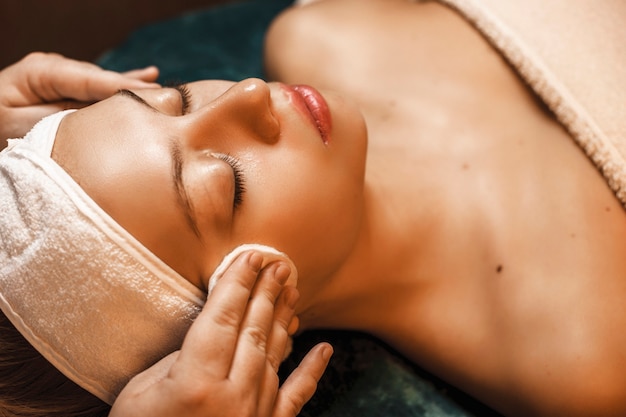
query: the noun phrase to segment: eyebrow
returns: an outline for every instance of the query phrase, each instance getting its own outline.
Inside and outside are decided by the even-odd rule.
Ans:
[[[185,188],[182,174],[184,161],[178,142],[172,140],[170,143],[170,152],[172,163],[172,178],[177,197],[176,199],[184,214],[188,224],[195,235],[199,238],[201,237],[193,208],[189,197]],[[127,89],[120,89],[117,94],[124,97],[128,97],[154,111],[159,111],[141,97],[132,91]]]
[[[141,97],[132,91],[127,89],[122,89],[118,90],[117,95],[130,98],[139,103],[154,111],[159,111],[147,102]]]
[[[178,142],[172,140],[170,143],[170,150],[171,158],[173,163],[172,167],[172,178],[177,197],[177,202],[181,208],[184,214],[188,224],[195,235],[199,238],[201,237],[200,233],[191,201],[185,189],[183,178],[183,168],[184,160]]]

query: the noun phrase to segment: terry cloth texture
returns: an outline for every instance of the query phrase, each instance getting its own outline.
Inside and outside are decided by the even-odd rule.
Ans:
[[[59,123],[68,112],[62,112],[44,118],[22,139],[13,139],[0,155],[0,233],[2,240],[0,251],[0,308],[19,331],[43,356],[70,379],[105,402],[112,403],[115,397],[130,378],[180,346],[187,329],[204,304],[204,294],[149,252],[104,212],[50,156]]]
[[[205,294],[161,261],[103,211],[50,156],[60,122],[71,110],[45,117],[22,139],[12,139],[6,149],[0,153],[0,258],[0,309],[20,332],[45,358],[70,379],[110,405],[130,378],[179,348],[190,325],[204,304]],[[255,244],[239,246],[224,259],[210,279],[213,287],[239,253],[252,248],[263,254],[263,266],[279,259],[289,262],[291,269],[290,283],[295,284],[297,277],[295,266],[286,256],[272,248]]]

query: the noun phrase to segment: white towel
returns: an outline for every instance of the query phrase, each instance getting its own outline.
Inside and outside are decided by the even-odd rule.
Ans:
[[[150,252],[97,205],[64,170],[51,159],[50,155],[59,123],[68,112],[62,112],[42,119],[24,139],[12,140],[0,157],[0,308],[22,334],[44,357],[69,378],[110,405],[129,379],[180,347],[188,328],[203,306],[206,295]],[[251,245],[236,249],[237,253],[253,247],[265,254],[264,266],[278,258],[289,261],[287,257],[273,249],[258,245]],[[224,260],[211,282],[215,282],[235,256],[231,255]],[[290,263],[294,275],[290,280],[295,280],[296,268]]]

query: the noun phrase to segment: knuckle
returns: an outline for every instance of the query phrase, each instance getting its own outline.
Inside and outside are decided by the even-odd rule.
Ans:
[[[265,330],[259,326],[255,324],[248,326],[243,330],[245,337],[249,339],[250,343],[257,347],[261,350],[265,351],[266,347],[267,340],[267,336]]]
[[[282,285],[273,279],[268,279],[267,277],[263,277],[263,279],[259,282],[254,290],[253,294],[253,298],[260,299],[268,302],[272,304],[275,304],[282,289]]]
[[[287,399],[285,406],[286,409],[289,410],[289,415],[295,415],[299,414],[303,406],[305,400],[304,400],[303,396],[294,394],[294,395],[288,398]]]
[[[218,326],[228,328],[238,328],[240,323],[241,318],[239,314],[235,309],[228,308],[224,308],[217,313],[214,317],[213,320]]]
[[[279,345],[275,344],[272,346],[268,347],[267,361],[272,367],[272,369],[278,370],[281,364],[285,358],[287,352],[289,348],[286,343],[281,342]]]
[[[272,352],[272,354],[269,354],[267,359],[269,366],[273,369],[277,369],[280,367],[281,361],[279,360],[276,352]]]
[[[271,370],[271,368],[268,368],[266,378],[265,384],[270,388],[271,392],[277,393],[275,392],[277,392],[280,385],[280,379],[277,373]]]
[[[36,64],[41,63],[45,61],[56,60],[62,58],[62,55],[52,52],[48,52],[34,51],[36,52],[31,52],[26,55],[21,59],[25,63],[32,64]]]
[[[272,284],[268,286],[265,286],[259,289],[259,293],[257,296],[268,301],[273,304],[275,301],[278,290],[279,289],[277,284]]]
[[[255,407],[247,402],[241,407],[241,408],[239,412],[239,416],[244,417],[257,417],[257,412],[256,407]]]
[[[31,52],[24,56],[25,57],[21,60],[24,62],[38,61],[47,57],[47,53],[36,51],[38,52]]]
[[[203,409],[210,401],[211,390],[209,384],[197,383],[188,383],[180,380],[175,383],[174,392],[170,392],[170,397],[174,399],[182,409],[189,410],[194,410]]]

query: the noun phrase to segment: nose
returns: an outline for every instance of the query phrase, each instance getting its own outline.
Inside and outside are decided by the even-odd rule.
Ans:
[[[191,131],[189,137],[198,137],[201,142],[209,138],[231,142],[245,138],[249,138],[266,143],[271,144],[277,141],[280,131],[280,125],[278,120],[272,112],[271,92],[269,86],[262,80],[252,78],[236,83],[215,99],[190,114],[192,122],[187,126]]]

